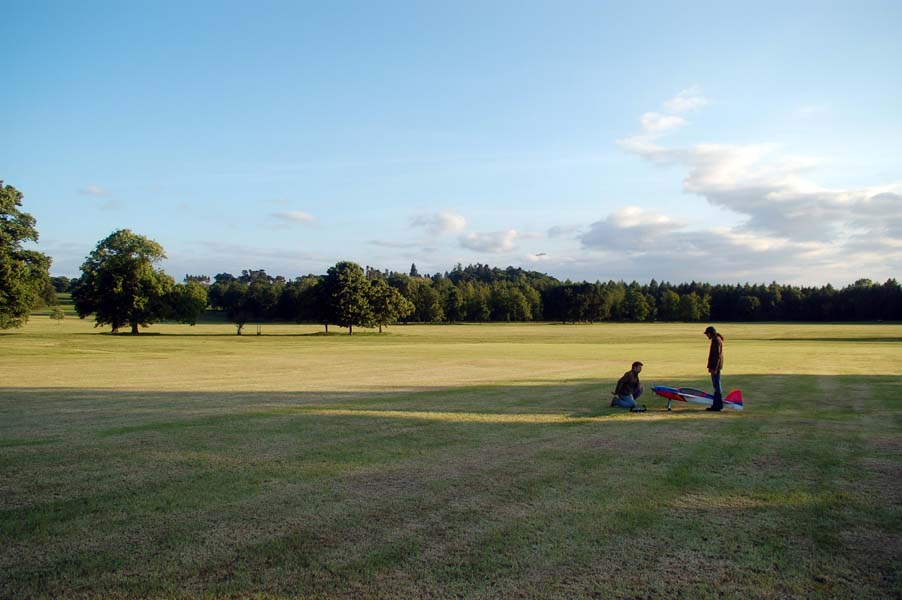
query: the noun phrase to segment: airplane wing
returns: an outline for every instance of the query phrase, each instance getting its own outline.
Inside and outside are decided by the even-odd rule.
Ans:
[[[707,392],[693,388],[675,388],[667,386],[652,386],[652,391],[656,394],[668,400],[667,409],[671,411],[673,400],[709,406],[713,405],[713,395]],[[741,390],[735,389],[730,391],[723,400],[723,404],[725,408],[731,408],[737,410],[743,410],[743,400]]]

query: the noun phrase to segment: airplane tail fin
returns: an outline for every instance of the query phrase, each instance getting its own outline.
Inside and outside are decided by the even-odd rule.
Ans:
[[[730,391],[724,400],[733,404],[737,406],[737,408],[743,408],[743,402],[742,393],[740,389],[735,389]]]

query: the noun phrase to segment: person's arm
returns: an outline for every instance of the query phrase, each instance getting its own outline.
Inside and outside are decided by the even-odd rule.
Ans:
[[[617,382],[615,387],[614,394],[620,396],[624,395],[629,392],[625,389],[629,384],[629,373],[625,373]]]

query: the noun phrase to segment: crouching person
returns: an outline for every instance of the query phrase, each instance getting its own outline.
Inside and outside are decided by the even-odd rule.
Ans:
[[[625,373],[619,380],[616,385],[613,398],[611,404],[612,407],[621,407],[635,410],[637,408],[636,399],[643,393],[643,387],[639,379],[639,374],[643,368],[643,363],[637,361],[632,364],[631,370]]]

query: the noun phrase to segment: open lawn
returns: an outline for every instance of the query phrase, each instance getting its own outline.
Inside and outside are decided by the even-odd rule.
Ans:
[[[724,387],[743,389],[746,411],[713,414],[691,404],[667,413],[649,390],[640,400],[650,411],[638,415],[608,407],[610,389],[634,359],[644,361],[643,382],[708,388],[704,324],[666,324],[393,326],[386,335],[318,335],[322,327],[265,324],[262,336],[235,336],[231,325],[158,325],[138,337],[104,335],[90,323],[69,317],[59,324],[37,314],[25,328],[0,334],[0,597],[347,597],[362,598],[581,597],[888,598],[902,595],[902,325],[726,325]]]

